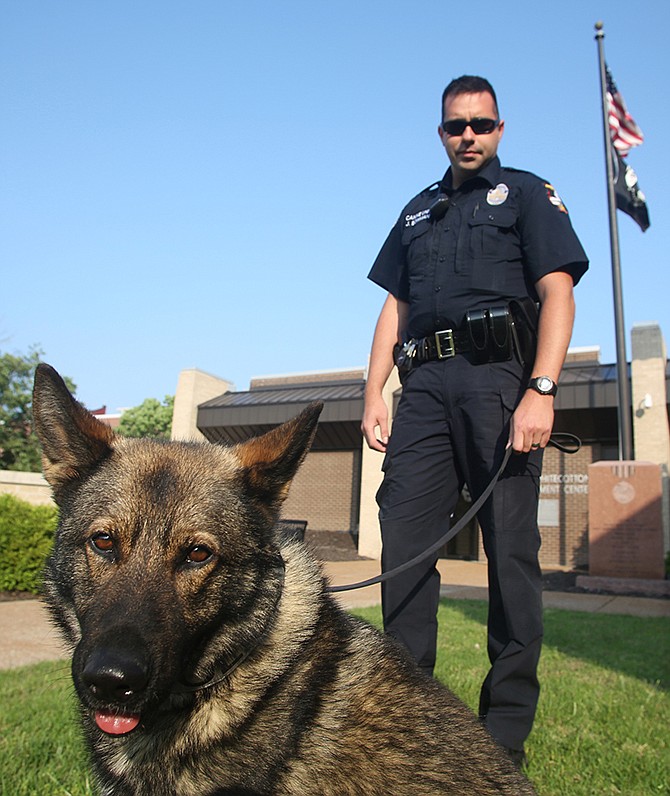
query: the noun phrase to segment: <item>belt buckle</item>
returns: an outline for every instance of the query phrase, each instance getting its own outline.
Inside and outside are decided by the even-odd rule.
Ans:
[[[456,355],[453,333],[452,329],[447,329],[435,333],[435,339],[438,359],[443,359],[453,357]]]

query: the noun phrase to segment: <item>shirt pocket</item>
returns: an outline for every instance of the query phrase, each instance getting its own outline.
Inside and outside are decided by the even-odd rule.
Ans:
[[[515,226],[519,215],[513,207],[494,207],[486,205],[478,209],[469,221],[470,233],[470,253],[474,262],[478,260],[497,261],[511,261],[521,259],[521,253],[520,240]]]
[[[433,226],[427,222],[421,222],[413,226],[404,228],[402,232],[402,244],[406,251],[406,260],[408,267],[408,274],[410,294],[410,298],[415,297],[421,286],[429,276],[433,233]]]

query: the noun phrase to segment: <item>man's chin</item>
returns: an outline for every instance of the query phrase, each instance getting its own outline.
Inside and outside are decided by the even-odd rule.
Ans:
[[[459,157],[458,164],[461,169],[471,171],[478,170],[484,164],[484,158],[480,155],[466,155]]]
[[[482,160],[475,161],[459,162],[452,166],[455,176],[457,176],[457,182],[461,183],[473,177],[480,171],[484,164]]]

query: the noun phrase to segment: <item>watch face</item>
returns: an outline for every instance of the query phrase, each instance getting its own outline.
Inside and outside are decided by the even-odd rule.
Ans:
[[[542,392],[550,392],[553,386],[553,383],[551,379],[547,377],[540,377],[537,381],[537,385],[538,389]]]

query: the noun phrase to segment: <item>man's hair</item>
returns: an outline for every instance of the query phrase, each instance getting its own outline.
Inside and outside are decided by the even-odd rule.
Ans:
[[[497,99],[495,92],[489,81],[482,77],[469,75],[464,75],[451,81],[442,94],[441,117],[443,119],[445,99],[449,96],[454,96],[462,94],[489,93],[493,99],[497,115],[499,115]]]

